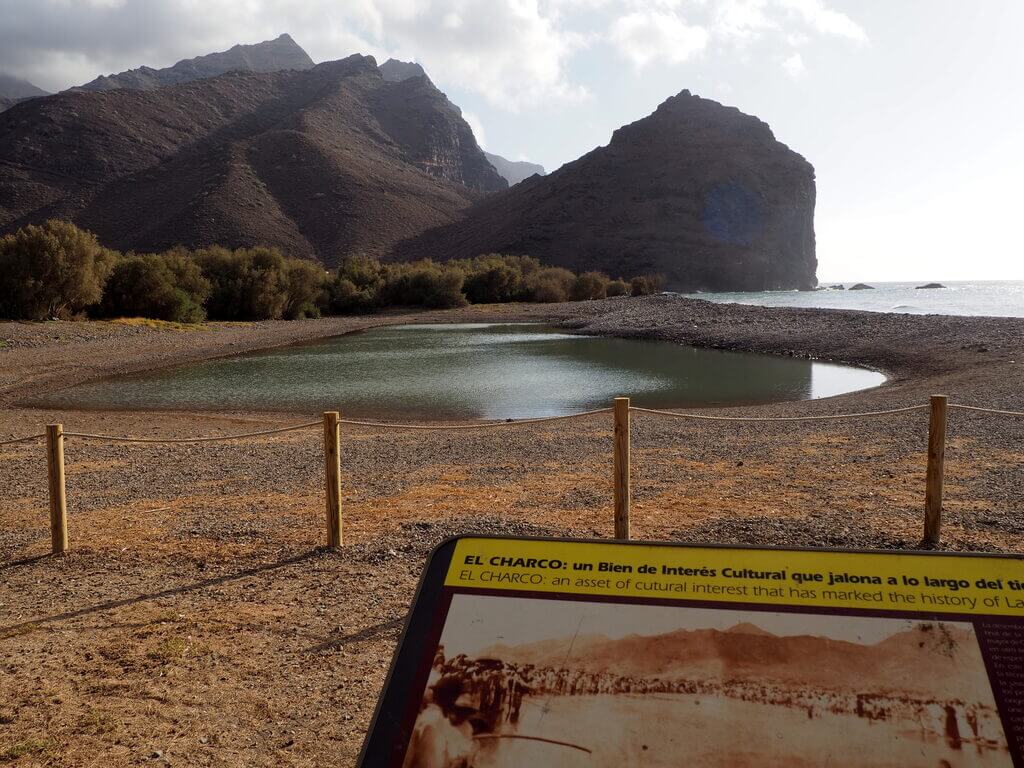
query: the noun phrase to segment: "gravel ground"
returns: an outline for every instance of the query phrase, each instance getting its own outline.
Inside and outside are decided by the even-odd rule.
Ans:
[[[43,557],[48,549],[45,462],[39,443],[0,448],[0,758],[21,765],[348,765],[354,761],[426,552],[448,535],[469,530],[536,535],[611,535],[610,416],[599,415],[576,421],[452,433],[346,430],[342,441],[346,547],[338,554],[323,551],[321,450],[318,430],[234,442],[191,445],[130,445],[67,441],[71,552],[59,560]],[[74,430],[143,435],[229,434],[296,422],[296,414],[44,411],[26,404],[27,400],[82,381],[342,333],[384,322],[544,319],[589,333],[659,338],[704,346],[846,361],[882,370],[891,378],[882,388],[818,401],[729,409],[731,415],[831,414],[920,404],[937,391],[957,402],[1024,411],[1024,320],[904,316],[835,311],[726,306],[669,297],[545,306],[517,306],[287,323],[217,324],[190,330],[115,323],[0,323],[0,439],[37,432],[55,420]],[[927,413],[917,412],[855,422],[706,423],[639,414],[633,416],[633,529],[638,538],[700,542],[911,548],[921,539]],[[950,418],[943,545],[949,549],[1021,552],[1024,526],[1024,420],[953,411]]]

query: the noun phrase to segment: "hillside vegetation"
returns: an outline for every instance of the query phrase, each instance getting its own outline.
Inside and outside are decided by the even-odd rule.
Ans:
[[[157,253],[119,253],[102,245],[94,235],[66,221],[50,220],[40,225],[30,225],[0,239],[0,318],[27,320],[87,317],[142,317],[170,321],[297,319],[332,314],[366,313],[389,307],[452,308],[472,303],[557,302],[654,293],[660,281],[654,276],[635,276],[629,283],[592,271],[577,274],[562,268],[543,266],[532,257],[489,254],[440,264],[428,258],[412,262],[382,264],[372,256],[358,253],[342,256],[338,269],[329,271],[315,261],[287,256],[271,247],[228,248],[214,246],[192,250],[179,246]]]

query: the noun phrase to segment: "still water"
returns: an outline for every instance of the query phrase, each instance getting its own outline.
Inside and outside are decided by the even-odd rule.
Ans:
[[[396,325],[303,345],[205,362],[197,365],[74,387],[46,400],[61,407],[285,410],[311,412],[338,409],[348,416],[424,419],[514,419],[566,414],[609,406],[614,396],[630,395],[635,406],[662,407],[739,404],[818,398],[876,386],[884,382],[883,374],[858,368],[797,359],[699,349],[663,342],[571,335],[553,327],[531,324]]]

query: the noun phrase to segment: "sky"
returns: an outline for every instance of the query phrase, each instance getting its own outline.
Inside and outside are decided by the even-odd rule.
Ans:
[[[54,91],[139,65],[167,66],[180,59],[288,33],[318,62],[360,53],[417,61],[464,112],[484,148],[510,158],[540,162],[550,171],[607,142],[616,128],[650,114],[661,101],[685,88],[768,121],[778,139],[807,158],[816,168],[818,197],[816,224],[819,281],[1024,279],[1024,247],[1019,230],[1024,153],[1019,137],[1024,119],[1024,49],[1018,38],[1024,23],[1022,0],[479,0],[143,0],[0,0],[0,70]]]
[[[632,635],[653,636],[680,630],[715,629],[725,631],[739,624],[751,624],[778,636],[811,635],[871,646],[897,633],[914,629],[919,622],[905,619],[844,616],[622,604],[484,596],[458,594],[453,597],[441,639],[447,658],[463,653],[471,657],[498,644],[512,646],[548,640],[569,639],[576,635],[604,635],[613,640]],[[951,626],[970,631],[969,624],[947,623]]]

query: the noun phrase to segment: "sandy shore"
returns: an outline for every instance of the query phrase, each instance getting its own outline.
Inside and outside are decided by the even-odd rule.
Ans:
[[[458,530],[605,536],[611,534],[610,418],[597,416],[576,422],[453,433],[383,433],[351,429],[342,436],[346,547],[340,555],[316,550],[323,541],[320,440],[317,430],[246,441],[195,445],[125,445],[67,441],[71,554],[57,560],[41,557],[48,549],[45,461],[38,443],[0,449],[0,756],[24,753],[21,764],[350,765],[358,750],[424,557],[435,542]],[[657,297],[549,306],[474,307],[452,312],[173,329],[106,323],[0,324],[0,441],[60,420],[69,429],[150,436],[229,433],[294,422],[296,416],[270,413],[170,413],[47,411],[24,406],[27,399],[83,381],[338,334],[384,322],[530,320],[564,323],[582,332],[656,338],[705,346],[817,357],[875,367],[891,377],[883,388],[817,401],[731,409],[733,415],[829,414],[923,403],[935,391],[963,403],[1024,411],[1024,320],[909,316],[802,309],[766,309]],[[830,546],[913,547],[921,536],[926,414],[920,411],[889,418],[852,422],[738,424],[686,422],[639,414],[634,417],[634,530],[638,538]],[[1024,421],[954,411],[950,419],[944,544],[951,548],[1024,552]]]

